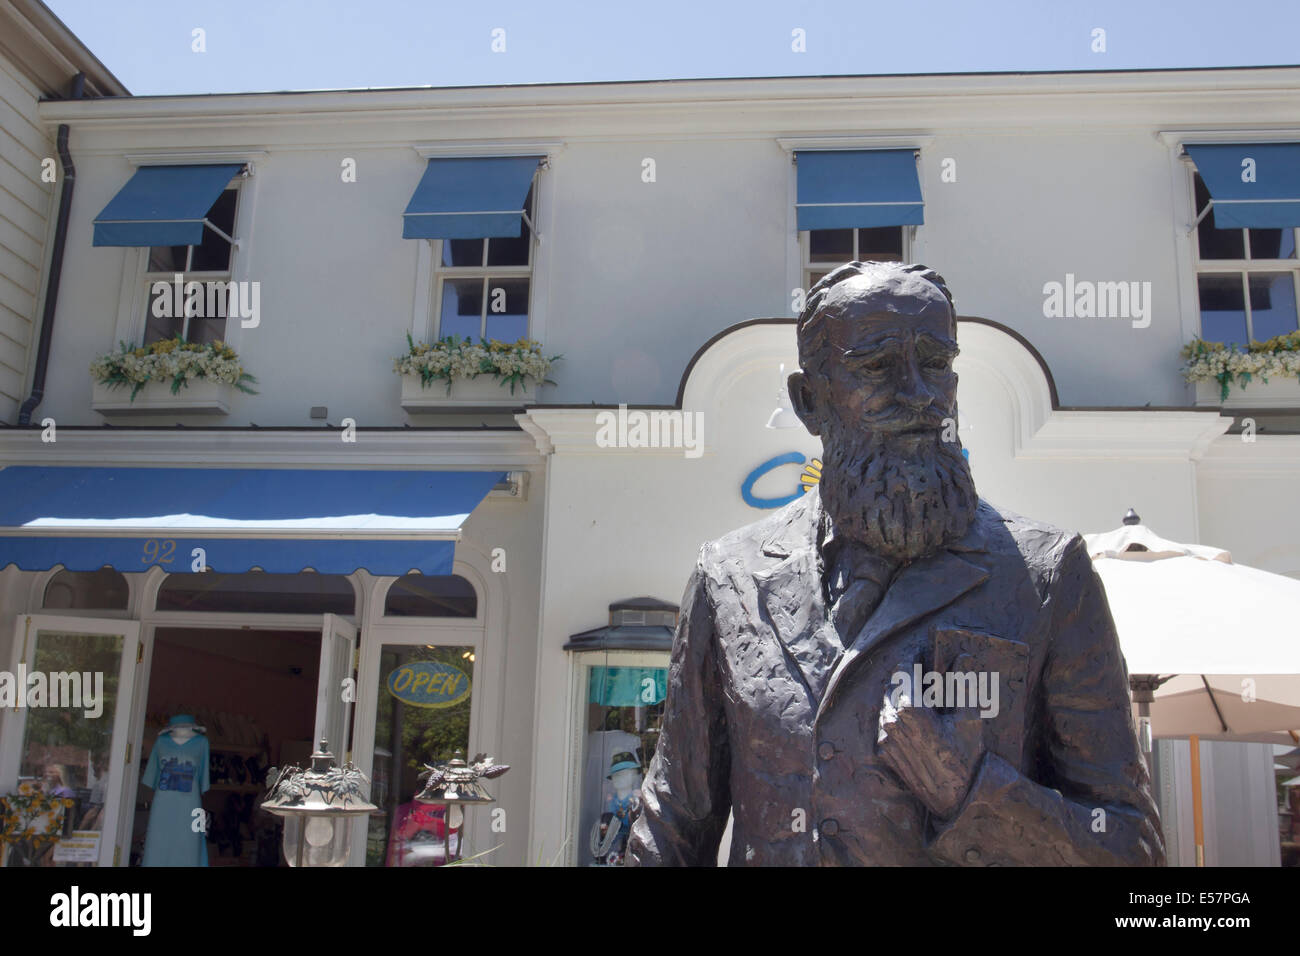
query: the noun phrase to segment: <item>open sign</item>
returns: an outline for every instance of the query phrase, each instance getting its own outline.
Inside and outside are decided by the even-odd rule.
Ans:
[[[412,706],[427,708],[441,708],[453,706],[470,696],[471,688],[469,677],[457,668],[447,664],[431,661],[406,663],[392,671],[387,680],[387,687],[392,696]]]

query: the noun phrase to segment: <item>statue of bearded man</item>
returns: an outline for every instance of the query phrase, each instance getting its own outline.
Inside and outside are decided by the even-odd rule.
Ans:
[[[956,434],[956,315],[944,279],[922,265],[850,262],[827,275],[812,289],[797,327],[800,369],[788,379],[794,410],[825,447],[821,485],[778,512],[703,546],[685,593],[671,660],[664,723],[627,849],[628,865],[712,865],[729,813],[734,819],[730,865],[1158,865],[1164,862],[1163,840],[1130,710],[1126,670],[1106,600],[1080,536],[998,509],[979,498]]]

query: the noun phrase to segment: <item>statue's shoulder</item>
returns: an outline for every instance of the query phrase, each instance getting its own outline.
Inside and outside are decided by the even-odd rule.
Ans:
[[[1082,536],[1076,532],[1061,528],[1047,522],[1031,518],[981,499],[977,517],[983,537],[993,545],[993,549],[1015,554],[1031,569],[1047,576],[1052,576],[1073,551],[1083,549]]]
[[[817,525],[819,514],[819,498],[814,490],[748,524],[735,529],[705,544],[701,554],[707,562],[738,561],[744,564],[763,558],[782,558],[794,553],[801,548],[815,547]]]

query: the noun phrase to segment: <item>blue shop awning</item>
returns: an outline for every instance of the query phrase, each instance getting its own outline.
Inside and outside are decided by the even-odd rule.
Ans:
[[[863,227],[918,225],[923,223],[923,202],[913,149],[826,151],[796,151],[797,177],[797,227],[799,231]]]
[[[1184,149],[1194,162],[1211,196],[1216,228],[1288,228],[1300,226],[1300,143],[1187,144]]]
[[[93,245],[138,247],[199,245],[202,241],[207,214],[233,177],[243,169],[243,164],[215,164],[207,165],[142,166],[95,219]]]
[[[521,236],[525,201],[535,172],[542,156],[524,157],[466,157],[429,159],[425,172],[404,213],[403,237],[409,239],[464,239]]]
[[[401,575],[415,570],[428,575],[450,574],[460,526],[493,486],[507,477],[501,472],[250,469],[16,467],[0,468],[0,568],[13,564],[24,570],[45,570],[61,565],[68,570],[88,571],[110,566],[125,573],[160,566],[169,571],[192,572],[196,549],[203,548],[207,568],[221,573],[243,573],[255,568],[271,573],[296,573],[309,568],[321,573],[344,574],[363,568],[377,575]]]

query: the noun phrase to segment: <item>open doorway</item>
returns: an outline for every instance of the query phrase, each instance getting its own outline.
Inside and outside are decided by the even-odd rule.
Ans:
[[[280,820],[259,810],[268,768],[309,764],[317,715],[321,641],[320,631],[255,628],[160,627],[155,631],[139,765],[145,776],[137,791],[130,849],[130,865],[165,861],[181,850],[177,865],[205,851],[208,866],[283,866]],[[186,827],[185,815],[194,812],[185,804],[178,819],[150,826],[151,816],[176,812],[174,784],[207,813],[192,815],[203,823]],[[185,741],[186,752],[173,749],[175,739],[188,737],[183,731],[168,733],[168,725],[183,714],[192,717],[206,741]],[[206,767],[195,767],[183,755],[207,752]],[[155,747],[163,757],[150,762]],[[187,769],[178,777],[173,769],[179,766]]]

